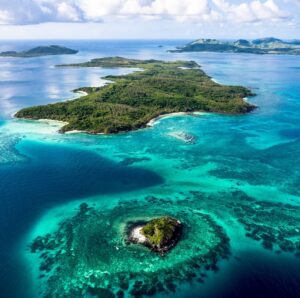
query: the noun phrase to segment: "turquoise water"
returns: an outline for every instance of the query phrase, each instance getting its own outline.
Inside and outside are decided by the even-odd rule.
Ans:
[[[185,200],[188,207],[197,208],[214,218],[230,238],[231,255],[229,260],[220,261],[218,273],[208,272],[209,277],[202,283],[184,281],[178,285],[176,296],[181,297],[200,296],[211,297],[294,297],[299,292],[300,276],[300,259],[292,252],[275,253],[277,246],[271,251],[264,248],[261,242],[245,236],[247,223],[253,226],[252,208],[258,215],[254,222],[266,227],[274,234],[281,227],[291,234],[285,239],[300,243],[300,235],[292,232],[299,227],[300,210],[274,204],[283,203],[300,208],[300,69],[300,58],[295,56],[282,56],[204,53],[172,54],[165,51],[183,41],[140,41],[104,42],[64,42],[64,45],[80,50],[79,55],[28,59],[1,58],[0,89],[0,181],[1,195],[0,224],[1,228],[0,261],[1,267],[0,284],[1,292],[6,297],[30,297],[37,292],[41,282],[37,277],[38,260],[34,259],[26,247],[34,237],[56,229],[56,224],[72,215],[81,202],[95,204],[100,208],[111,208],[118,202],[141,202],[148,196],[171,200],[175,211],[182,209],[181,200]],[[74,97],[70,90],[83,86],[98,86],[104,83],[99,77],[109,74],[128,73],[129,69],[55,69],[54,64],[85,61],[89,58],[116,55],[143,59],[150,58],[171,60],[176,59],[196,60],[209,75],[219,82],[226,84],[239,84],[250,87],[258,96],[248,99],[260,107],[252,114],[241,116],[231,116],[207,114],[192,116],[175,116],[162,119],[151,128],[115,136],[91,136],[83,134],[58,134],[59,123],[36,122],[12,120],[9,116],[21,107],[52,102]],[[0,50],[31,48],[38,43],[4,42]],[[187,144],[173,135],[181,132],[195,135],[196,144]],[[242,213],[233,209],[235,202],[244,208]],[[267,218],[262,211],[272,211],[272,218]],[[250,203],[244,203],[247,196],[251,199]],[[165,205],[162,212],[169,212]],[[239,221],[240,216],[247,222]]]

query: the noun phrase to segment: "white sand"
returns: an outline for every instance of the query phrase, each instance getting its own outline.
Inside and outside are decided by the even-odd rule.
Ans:
[[[219,81],[213,78],[211,78],[212,81],[218,84],[221,84]]]
[[[42,122],[48,124],[58,125],[61,126],[66,125],[69,123],[67,122],[57,120],[47,119],[40,119],[36,120],[28,119],[20,119],[23,120],[35,121]]]
[[[131,238],[139,243],[145,243],[146,239],[147,240],[145,236],[141,233],[141,229],[144,227],[140,226],[135,228],[131,231],[131,235],[130,236]]]
[[[74,93],[77,93],[83,96],[87,96],[89,94],[87,92],[80,90],[79,90]]]
[[[86,131],[80,130],[73,130],[65,132],[65,134],[73,134],[82,133],[86,133]]]
[[[167,118],[175,116],[179,116],[190,115],[194,113],[180,112],[176,112],[178,113],[172,113],[161,115],[151,120],[147,123],[147,126],[152,127],[160,121],[158,120],[164,119],[162,118]]]

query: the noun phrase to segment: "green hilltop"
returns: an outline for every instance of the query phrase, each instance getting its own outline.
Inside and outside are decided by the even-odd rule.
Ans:
[[[52,45],[50,46],[39,46],[26,51],[17,52],[15,51],[10,51],[2,52],[0,53],[0,57],[13,57],[28,58],[44,56],[53,55],[71,54],[75,54],[79,52],[78,51],[64,47],[56,45]]]
[[[166,252],[175,245],[179,238],[180,237],[182,225],[179,221],[173,218],[168,216],[153,219],[146,224],[141,230],[142,235],[144,235],[149,243],[152,249],[156,251]]]
[[[276,38],[270,37],[268,38],[263,38],[259,39],[251,40],[240,39],[233,42],[229,41],[222,41],[214,39],[199,39],[180,47],[175,50],[171,50],[170,52],[218,52],[241,53],[264,54],[279,54],[300,55],[300,41],[291,41],[287,42]]]
[[[131,74],[116,76],[108,76],[104,78],[112,82],[102,87],[90,87],[80,88],[74,91],[84,91],[89,94],[74,100],[39,106],[25,108],[16,113],[16,117],[30,119],[49,119],[63,121],[69,123],[61,128],[61,132],[76,130],[81,130],[91,133],[103,133],[107,134],[133,130],[145,127],[150,120],[160,115],[177,112],[188,112],[201,111],[231,114],[240,114],[252,111],[255,107],[242,98],[253,95],[249,89],[241,86],[227,86],[216,83],[202,71],[197,63],[192,61],[179,61],[169,62],[154,60],[138,60],[119,57],[109,57],[105,58],[95,59],[85,63],[68,65],[62,65],[58,67],[103,67],[107,68],[120,67],[138,68]]]

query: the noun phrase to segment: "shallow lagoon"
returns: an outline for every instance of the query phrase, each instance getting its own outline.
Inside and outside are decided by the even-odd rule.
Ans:
[[[286,203],[300,207],[299,193],[300,139],[299,131],[300,115],[299,57],[220,54],[171,54],[164,52],[178,41],[164,42],[165,48],[156,47],[163,42],[98,42],[95,46],[86,42],[65,42],[66,46],[77,47],[83,51],[74,57],[51,57],[25,60],[4,58],[0,60],[3,71],[1,79],[2,92],[0,102],[3,123],[0,127],[1,151],[0,181],[1,193],[1,292],[11,297],[32,297],[31,289],[37,290],[40,283],[37,274],[38,260],[32,264],[34,255],[25,250],[28,242],[49,228],[49,221],[55,231],[55,223],[71,215],[82,201],[110,207],[119,202],[143,201],[148,195],[173,201],[176,206],[178,200],[185,200],[187,206],[192,206],[210,214],[224,229],[230,239],[231,253],[229,260],[219,261],[217,273],[208,272],[204,283],[195,281],[184,283],[177,288],[177,297],[203,294],[207,297],[267,297],[294,297],[299,290],[300,276],[300,260],[294,256],[295,252],[275,253],[277,246],[271,251],[263,248],[261,242],[246,236],[245,223],[238,221],[241,210],[231,208],[232,203],[243,203],[243,218],[252,218],[251,208],[266,209],[265,204],[244,200],[247,196],[254,200],[275,203]],[[256,112],[243,116],[200,115],[196,116],[178,116],[160,120],[153,128],[116,136],[63,135],[57,134],[58,124],[35,123],[10,120],[9,115],[22,106],[55,101],[72,97],[71,89],[87,85],[101,85],[100,75],[125,71],[90,69],[77,71],[54,69],[52,65],[63,62],[84,61],[90,58],[115,54],[134,58],[185,59],[195,59],[212,76],[218,81],[229,84],[240,84],[251,87],[258,95],[250,100],[260,106]],[[276,213],[268,223],[269,227],[281,225],[292,229],[281,206],[272,206],[268,210]],[[169,134],[178,130],[198,137],[196,144],[187,144]],[[6,47],[17,48],[23,46],[18,43],[11,43]],[[292,234],[293,241],[300,241],[298,234]],[[291,215],[297,219],[299,210]]]

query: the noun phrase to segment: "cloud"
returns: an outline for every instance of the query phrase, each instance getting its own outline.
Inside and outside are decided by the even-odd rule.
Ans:
[[[113,19],[124,18],[163,19],[171,19],[179,21],[190,21],[203,22],[207,21],[254,22],[258,22],[268,20],[274,21],[288,18],[289,14],[281,10],[274,0],[250,0],[252,1],[243,0],[238,4],[231,4],[229,0],[8,0],[0,0],[0,24],[10,24],[14,25],[31,24],[51,22],[100,22]]]
[[[0,24],[10,24],[15,25],[34,24],[48,22],[69,22],[82,21],[81,13],[75,4],[75,1],[71,1],[37,0],[0,0]]]
[[[11,24],[9,23],[13,22],[13,20],[10,15],[8,11],[6,10],[0,10],[0,24]]]
[[[258,22],[264,21],[268,20],[273,21],[283,20],[289,18],[290,14],[280,9],[276,3],[272,0],[268,0],[264,2],[257,0],[251,1],[248,3],[244,2],[239,4],[231,4],[227,1],[223,0],[213,0],[213,2],[218,9],[223,12],[223,13],[229,21],[245,23]]]

